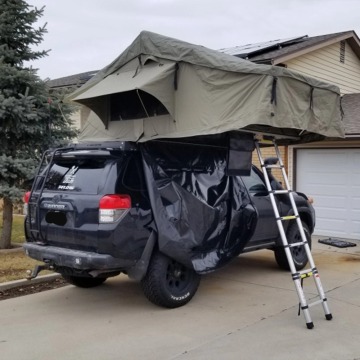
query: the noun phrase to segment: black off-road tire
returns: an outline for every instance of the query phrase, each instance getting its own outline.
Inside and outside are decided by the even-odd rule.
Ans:
[[[146,275],[141,282],[141,286],[146,298],[156,305],[168,308],[175,308],[180,307],[188,303],[196,293],[200,282],[200,276],[192,269],[186,267],[174,260],[157,251],[153,255]]]
[[[292,253],[296,270],[302,270],[307,265],[308,259],[304,246],[297,246],[290,249]],[[289,244],[294,243],[301,242],[302,240],[300,232],[298,226],[296,222],[291,222],[287,230],[287,239]],[[287,258],[283,247],[279,246],[274,249],[275,258],[277,263],[279,267],[285,270],[290,270]],[[303,227],[308,243],[311,249],[311,237],[309,229],[306,223],[302,222]]]
[[[78,287],[83,288],[91,288],[96,287],[102,284],[106,281],[107,277],[101,278],[82,277],[78,276],[66,275],[62,274],[62,277],[69,283]]]

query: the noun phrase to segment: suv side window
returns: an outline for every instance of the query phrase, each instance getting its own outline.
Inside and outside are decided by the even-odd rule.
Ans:
[[[254,170],[255,169],[251,169],[251,171],[250,176],[242,176],[242,179],[246,187],[250,194],[258,193],[259,192],[267,192],[267,190],[263,180],[262,179]]]
[[[131,154],[127,157],[121,160],[121,163],[118,164],[118,178],[115,187],[115,193],[126,193],[130,194],[133,201],[136,202],[140,202],[147,198],[147,189],[142,166],[142,161],[140,152],[136,152]]]

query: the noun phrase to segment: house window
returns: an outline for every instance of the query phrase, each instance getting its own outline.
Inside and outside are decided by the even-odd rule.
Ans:
[[[345,41],[340,41],[340,61],[341,63],[345,63]]]

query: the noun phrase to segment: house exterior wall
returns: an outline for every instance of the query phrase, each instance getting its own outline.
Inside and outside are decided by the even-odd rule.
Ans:
[[[340,87],[341,94],[356,93],[360,93],[360,60],[354,52],[347,42],[345,42],[344,63],[340,62],[340,52],[341,42],[333,44],[290,60],[285,63],[289,69],[317,78],[324,81],[332,83]]]

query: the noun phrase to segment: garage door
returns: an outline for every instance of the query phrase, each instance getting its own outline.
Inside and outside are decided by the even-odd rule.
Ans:
[[[313,197],[317,220],[315,234],[352,239],[360,239],[360,149],[299,149],[296,153],[296,190],[303,192]]]

